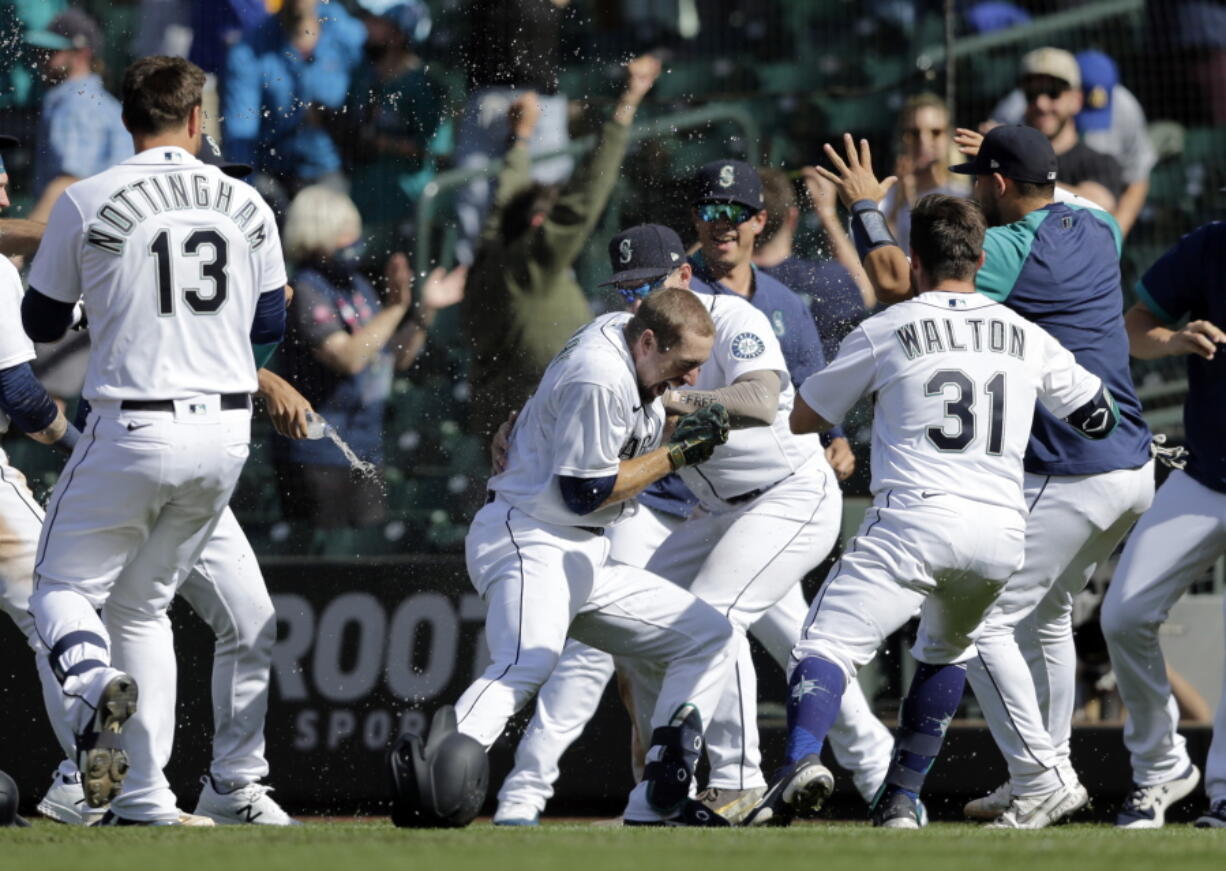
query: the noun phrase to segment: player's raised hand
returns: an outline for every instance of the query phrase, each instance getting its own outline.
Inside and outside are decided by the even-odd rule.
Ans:
[[[541,108],[538,96],[535,91],[527,91],[512,102],[508,110],[508,121],[510,130],[516,139],[527,140],[531,138],[535,130],[541,114]]]
[[[407,309],[412,304],[412,293],[413,277],[411,267],[407,257],[404,253],[396,252],[389,257],[385,267],[386,288],[384,304],[390,306],[402,306]]]
[[[839,481],[847,480],[855,470],[855,456],[850,447],[848,439],[844,438],[834,438],[826,449],[825,454]]]
[[[1185,327],[1171,334],[1169,341],[1173,354],[1192,354],[1208,360],[1214,360],[1219,345],[1226,344],[1226,334],[1214,324],[1205,320],[1197,320],[1188,323]]]
[[[641,101],[650,90],[661,73],[662,67],[661,61],[655,55],[645,54],[637,57],[628,62],[626,66],[627,72],[626,97],[636,102]]]
[[[449,272],[442,267],[438,267],[430,272],[421,289],[420,303],[424,309],[435,311],[457,304],[463,300],[468,270],[466,266],[460,265]]]
[[[981,132],[965,128],[956,128],[953,141],[961,153],[972,158],[977,155],[986,131]]]
[[[887,192],[898,180],[895,175],[879,181],[872,168],[871,150],[867,139],[860,139],[858,147],[850,132],[843,135],[844,155],[840,155],[830,143],[825,144],[824,150],[834,168],[834,172],[819,165],[816,169],[821,176],[834,184],[844,205],[849,206],[855,202],[867,199],[877,203],[882,200]]]

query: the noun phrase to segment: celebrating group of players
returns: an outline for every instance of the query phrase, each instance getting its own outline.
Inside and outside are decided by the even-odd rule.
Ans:
[[[750,264],[765,219],[761,180],[749,164],[719,160],[699,170],[692,206],[701,249],[689,258],[674,231],[654,224],[627,229],[610,244],[613,281],[629,309],[594,319],[559,350],[530,399],[494,440],[495,471],[465,543],[469,575],[486,603],[490,666],[456,703],[437,714],[428,741],[407,735],[392,752],[398,823],[464,825],[485,800],[485,753],[518,710],[537,697],[536,713],[500,795],[496,824],[535,824],[551,793],[561,753],[584,726],[615,670],[635,724],[637,782],[623,815],[626,825],[780,825],[819,808],[834,785],[819,756],[827,736],[881,826],[915,829],[927,820],[919,793],[969,680],[1009,766],[1010,781],[966,810],[1000,828],[1042,828],[1087,803],[1068,753],[1073,696],[1072,597],[1142,515],[1110,590],[1102,619],[1126,705],[1135,784],[1117,824],[1153,828],[1201,779],[1179,735],[1156,628],[1195,574],[1226,546],[1226,452],[1213,401],[1221,391],[1223,224],[1188,235],[1144,276],[1138,306],[1123,316],[1119,230],[1110,215],[1059,192],[1051,144],[1029,127],[959,134],[978,202],[934,194],[915,205],[906,254],[878,207],[889,185],[874,177],[868,145],[847,139],[821,172],[838,190],[883,310],[852,331],[829,366],[811,365],[813,321],[794,293]],[[0,259],[6,326],[0,336],[0,405],[19,429],[72,452],[44,514],[14,469],[0,466],[4,518],[21,517],[3,571],[3,602],[34,647],[49,716],[66,757],[39,809],[62,822],[132,825],[292,824],[268,793],[262,734],[275,617],[251,550],[227,506],[248,450],[252,393],[263,395],[279,430],[301,438],[310,405],[262,366],[285,331],[286,277],[274,215],[252,187],[200,159],[202,73],[185,60],[155,57],[135,62],[123,76],[123,112],[137,155],[68,189],[55,205],[23,293],[17,271]],[[182,812],[163,774],[174,734],[175,662],[167,608],[180,593],[216,630],[214,759],[194,815]],[[1137,356],[1189,354],[1188,468],[1174,472],[1155,500],[1150,438],[1128,373],[1129,348]],[[799,583],[835,546],[842,513],[839,487],[821,439],[861,398],[873,399],[872,508],[810,607]],[[82,427],[70,425],[30,374],[31,341],[50,341],[83,321],[93,334]],[[855,678],[887,637],[918,613],[917,668],[894,736],[873,716]],[[787,763],[767,779],[759,765],[756,679],[746,634],[751,631],[789,674]],[[1206,779],[1210,806],[1197,825],[1226,826],[1226,724],[1220,711]],[[711,764],[707,788],[698,792],[694,772],[703,751]]]

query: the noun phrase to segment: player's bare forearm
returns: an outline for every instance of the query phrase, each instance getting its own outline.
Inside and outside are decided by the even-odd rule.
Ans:
[[[650,485],[672,473],[674,469],[667,447],[660,447],[638,458],[622,461],[619,466],[613,489],[600,507],[604,507],[635,498]]]
[[[46,227],[46,223],[24,219],[1,219],[0,224],[0,254],[8,257],[27,256],[33,255],[37,250]]]
[[[855,247],[838,219],[837,212],[830,210],[819,213],[819,218],[830,244],[836,261],[846,269],[856,283],[866,308],[871,310],[877,306],[876,290],[856,252]]]
[[[62,175],[53,179],[47,184],[34,208],[28,216],[31,221],[45,223],[49,218],[52,208],[59,197],[67,188],[78,180],[75,176]]]
[[[864,259],[865,270],[876,296],[875,302],[885,305],[889,305],[906,300],[914,295],[911,280],[910,267],[906,256],[901,247],[888,245],[871,250]]]
[[[279,376],[265,368],[257,371],[258,381],[258,394],[265,402],[269,416],[277,432],[286,437],[298,439],[306,438],[308,433],[306,414],[312,411],[311,403],[289,383]]]
[[[1200,320],[1190,322],[1179,330],[1173,330],[1166,326],[1142,303],[1138,302],[1126,313],[1125,322],[1132,356],[1139,359],[1156,359],[1169,356],[1196,355],[1211,360],[1226,341],[1226,333],[1216,325],[1208,321]]]
[[[817,433],[824,433],[833,428],[834,424],[824,419],[818,414],[798,395],[795,400],[789,419],[789,425],[792,432],[798,435]]]
[[[1127,185],[1117,201],[1114,215],[1123,235],[1127,236],[1130,231],[1143,207],[1148,194],[1149,186],[1148,178]]]
[[[56,416],[49,426],[40,431],[27,433],[30,438],[42,444],[50,445],[59,441],[64,435],[68,428],[69,424],[62,410],[57,410]]]

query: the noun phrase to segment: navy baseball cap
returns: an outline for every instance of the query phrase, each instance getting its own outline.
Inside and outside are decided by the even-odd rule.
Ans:
[[[661,278],[686,261],[685,250],[680,238],[672,229],[662,225],[647,224],[629,228],[613,238],[609,245],[609,260],[614,273],[608,281],[602,282],[600,287],[634,281],[648,282]]]
[[[700,167],[694,179],[694,191],[691,202],[695,204],[711,202],[716,203],[739,203],[760,212],[764,207],[763,187],[757,169],[744,161],[729,159],[710,162]]]
[[[1057,176],[1057,162],[1055,153],[1047,137],[1037,129],[1022,125],[1003,125],[994,128],[986,134],[975,157],[968,162],[950,167],[951,171],[969,175],[988,175],[997,173],[1016,181],[1038,184],[1055,183]]]
[[[1112,115],[1112,95],[1119,78],[1117,66],[1111,57],[1102,52],[1090,50],[1078,53],[1076,57],[1081,75],[1084,98],[1083,108],[1076,117],[1076,127],[1083,132],[1101,131],[1110,127]]]
[[[20,141],[15,137],[8,135],[0,134],[0,151],[10,148],[16,147],[20,145]],[[0,157],[0,174],[7,174],[7,169],[5,166],[2,155]]]
[[[26,33],[24,40],[27,44],[54,51],[59,50],[71,50],[88,48],[96,55],[101,53],[103,46],[102,32],[93,18],[79,10],[70,8],[54,17],[44,30],[31,30]]]
[[[201,143],[197,158],[206,164],[217,166],[225,174],[234,178],[244,178],[252,173],[253,168],[250,164],[229,162],[224,159],[220,147],[214,138],[208,134],[202,134]]]

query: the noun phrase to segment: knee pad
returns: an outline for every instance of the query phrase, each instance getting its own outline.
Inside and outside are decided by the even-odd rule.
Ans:
[[[473,738],[457,731],[455,709],[448,705],[434,714],[427,742],[415,734],[405,734],[396,741],[388,757],[393,791],[392,821],[397,827],[420,828],[461,828],[470,824],[483,806],[488,786],[488,760],[483,746]]]
[[[661,813],[668,814],[676,811],[689,796],[690,788],[703,744],[701,718],[697,708],[688,703],[678,708],[671,719],[669,725],[653,730],[649,761],[644,770],[643,779],[647,786],[647,799],[652,808]]]

